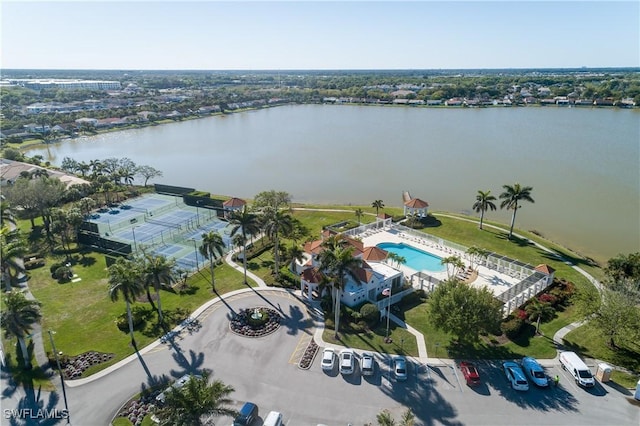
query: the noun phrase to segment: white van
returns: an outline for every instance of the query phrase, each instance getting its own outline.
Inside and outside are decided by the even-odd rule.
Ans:
[[[266,416],[266,417],[263,423],[263,426],[282,426],[282,414],[278,412],[272,411]]]
[[[595,386],[595,381],[590,370],[580,357],[574,352],[567,351],[565,352],[561,352],[559,356],[560,362],[563,368],[569,372],[574,378],[577,384],[586,387],[591,387]]]

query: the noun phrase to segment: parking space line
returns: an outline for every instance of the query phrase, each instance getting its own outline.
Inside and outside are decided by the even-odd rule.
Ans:
[[[461,393],[464,393],[463,388],[459,379],[459,377],[457,373],[457,370],[454,365],[452,365],[448,366],[452,369],[456,378],[457,384],[458,382],[458,387]]]
[[[291,356],[288,362],[290,364],[298,364],[300,359],[302,356],[313,336],[306,335],[302,335]]]

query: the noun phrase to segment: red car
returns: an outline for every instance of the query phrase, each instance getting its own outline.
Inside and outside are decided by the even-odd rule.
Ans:
[[[473,363],[467,362],[461,362],[460,367],[461,371],[468,386],[475,386],[481,384],[480,379],[478,371]]]

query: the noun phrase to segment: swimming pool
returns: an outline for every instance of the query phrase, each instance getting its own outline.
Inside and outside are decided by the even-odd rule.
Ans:
[[[417,271],[442,272],[446,270],[446,266],[441,264],[441,258],[424,251],[420,250],[408,245],[401,243],[381,243],[376,246],[386,251],[394,253],[405,258],[406,262],[405,265]]]

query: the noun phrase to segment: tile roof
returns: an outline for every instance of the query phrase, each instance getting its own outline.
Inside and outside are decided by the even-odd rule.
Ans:
[[[226,207],[242,207],[246,205],[246,201],[235,197],[230,199],[223,202],[223,206]]]
[[[378,262],[382,261],[387,258],[388,252],[375,246],[371,247],[364,248],[363,256],[364,261],[371,261]]]
[[[541,264],[537,266],[536,265],[535,270],[546,274],[549,275],[553,274],[555,271],[555,269],[550,266],[546,264]]]
[[[422,200],[418,198],[414,198],[404,203],[405,206],[412,208],[424,208],[430,206],[427,202]]]

